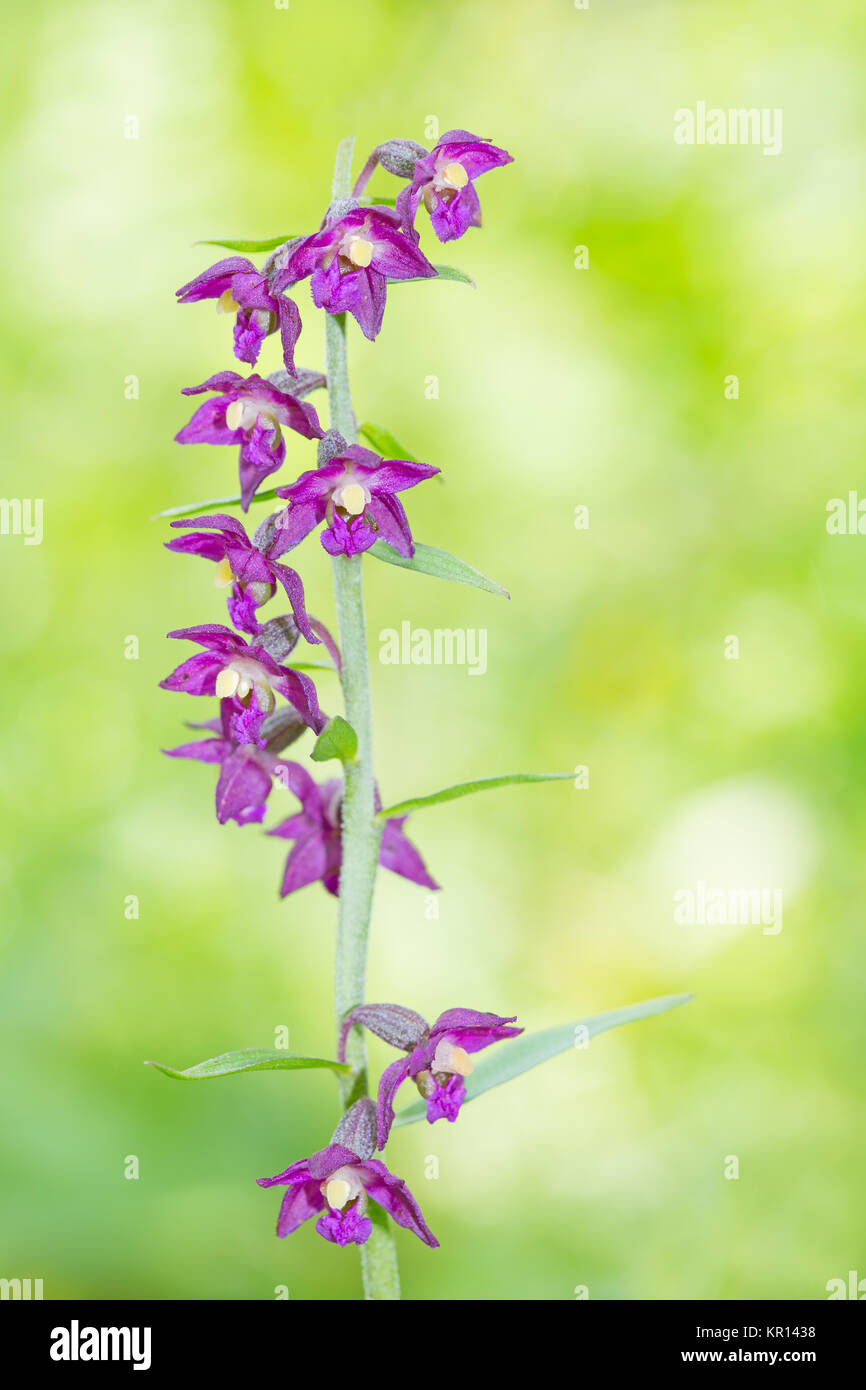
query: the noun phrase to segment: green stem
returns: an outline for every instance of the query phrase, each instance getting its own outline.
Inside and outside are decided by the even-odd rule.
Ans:
[[[376,822],[372,744],[370,682],[362,585],[361,556],[339,555],[331,558],[342,661],[341,677],[346,718],[358,736],[356,760],[345,766],[342,808],[342,858],[339,886],[339,912],[335,974],[335,1004],[338,1035],[345,1012],[365,1001],[368,938],[382,827]],[[368,1211],[374,1226],[369,1240],[360,1248],[365,1300],[394,1300],[400,1297],[396,1251],[387,1215],[373,1202]],[[349,443],[356,443],[357,433],[348,380],[345,314],[327,315],[325,331],[330,427],[339,431]],[[362,1032],[356,1027],[349,1036],[346,1055],[353,1073],[339,1080],[343,1110],[368,1093],[366,1050]],[[348,197],[351,185],[351,164],[354,138],[341,141],[337,153],[332,194],[335,199]]]

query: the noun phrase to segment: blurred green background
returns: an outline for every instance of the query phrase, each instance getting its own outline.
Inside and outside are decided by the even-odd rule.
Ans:
[[[827,1280],[865,1269],[862,1116],[865,538],[826,534],[825,503],[863,484],[864,13],[857,0],[572,5],[571,0],[340,4],[324,0],[54,6],[38,0],[3,21],[5,494],[45,499],[44,543],[3,535],[4,605],[0,1276],[43,1277],[46,1297],[267,1299],[284,1283],[294,1298],[356,1298],[359,1261],[304,1229],[285,1243],[272,1236],[279,1196],[253,1183],[325,1143],[336,1120],[336,1088],[328,1073],[264,1074],[179,1086],[140,1065],[148,1056],[181,1067],[230,1048],[274,1045],[274,1029],[289,1027],[293,1051],[328,1054],[332,1041],[333,901],[317,886],[279,903],[282,848],[255,829],[215,824],[212,770],[160,756],[207,707],[156,688],[180,656],[166,631],[223,617],[207,565],[165,553],[157,509],[236,491],[235,451],[172,444],[190,409],[178,391],[233,363],[228,324],[208,305],[176,308],[172,291],[211,261],[197,238],[305,232],[319,226],[338,138],[356,133],[359,159],[381,138],[463,126],[508,147],[517,162],[480,182],[485,228],[441,249],[421,218],[424,249],[476,276],[478,291],[447,283],[395,288],[376,346],[350,335],[355,406],[445,473],[407,498],[415,536],[465,557],[511,589],[512,601],[366,562],[379,782],[388,801],[479,774],[588,765],[591,785],[519,788],[416,815],[409,831],[444,887],[434,922],[423,891],[388,874],[379,880],[369,997],[401,1000],[431,1017],[456,1003],[513,1014],[536,1029],[657,994],[694,989],[689,1008],[610,1034],[471,1104],[457,1124],[396,1130],[388,1159],[418,1195],[441,1250],[398,1234],[407,1299],[596,1299],[824,1298]],[[672,113],[698,103],[784,109],[784,150],[676,145]],[[402,623],[488,630],[488,672],[379,664],[378,633]],[[784,930],[677,925],[672,894],[698,882],[784,890]],[[328,559],[314,539],[299,552],[312,611],[332,618]],[[322,326],[302,285],[301,365],[321,362]],[[312,446],[294,440],[285,474],[312,466]],[[322,677],[322,704],[338,707],[333,676]],[[273,338],[260,365],[279,365]]]

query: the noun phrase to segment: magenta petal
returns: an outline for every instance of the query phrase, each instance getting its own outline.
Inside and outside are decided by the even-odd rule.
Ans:
[[[243,510],[247,511],[258,487],[263,480],[281,467],[285,457],[285,442],[281,437],[277,440],[273,428],[262,424],[259,418],[250,434],[242,437],[239,459],[239,477]]]
[[[452,1073],[444,1083],[438,1083],[431,1096],[427,1097],[426,1116],[428,1123],[434,1123],[442,1117],[453,1124],[456,1120],[466,1095],[466,1087],[462,1076]]]
[[[215,513],[192,518],[181,518],[170,523],[172,528],[183,528],[204,527],[232,533],[239,538],[247,539],[244,526],[238,519],[228,514]]]
[[[229,756],[233,748],[231,741],[221,738],[210,738],[191,742],[163,752],[168,756],[196,760],[211,764],[220,763]]]
[[[314,830],[304,839],[297,842],[290,852],[286,862],[280,897],[284,897],[322,878],[325,872],[327,859],[325,843],[320,831]]]
[[[190,657],[179,666],[164,680],[160,683],[160,687],[167,690],[195,695],[214,695],[217,677],[225,663],[218,655],[210,652],[196,654]]]
[[[290,1188],[286,1191],[281,1204],[276,1231],[277,1236],[282,1238],[294,1232],[304,1222],[321,1211],[325,1205],[318,1181],[309,1181]]]
[[[342,1247],[352,1243],[362,1245],[368,1240],[372,1230],[372,1223],[370,1219],[359,1215],[354,1204],[343,1211],[328,1210],[316,1224],[316,1232],[327,1240]]]
[[[512,1027],[515,1017],[503,1017],[490,1013],[482,1013],[471,1009],[457,1008],[443,1012],[434,1022],[431,1028],[431,1041],[433,1045],[445,1037],[468,1052],[476,1052],[497,1041],[519,1035],[524,1029]]]
[[[370,1198],[384,1208],[397,1224],[413,1232],[428,1246],[437,1247],[439,1243],[426,1225],[419,1206],[404,1181],[391,1174],[382,1162],[372,1158],[358,1168],[359,1175]]]
[[[352,303],[346,306],[354,316],[365,337],[372,341],[378,335],[382,324],[386,299],[386,278],[371,268],[359,272],[360,278],[355,290]]]
[[[321,641],[312,630],[306,610],[303,584],[297,571],[287,566],[274,563],[271,572],[282,586],[290,603],[295,621],[304,638],[312,644],[317,644]]]
[[[240,394],[246,381],[239,373],[229,370],[213,374],[203,382],[195,386],[182,388],[182,395],[194,395],[209,391]]]
[[[193,554],[215,562],[222,560],[225,556],[227,544],[226,540],[223,536],[208,534],[194,534],[175,538],[165,543],[165,547],[174,553]]]
[[[487,172],[513,162],[513,157],[505,150],[485,141],[479,140],[464,131],[453,131],[445,134],[437,144],[437,161],[440,167],[453,161],[458,161],[472,180]]]
[[[276,299],[284,364],[290,374],[295,375],[294,354],[294,349],[301,332],[301,320],[300,313],[294,301],[280,294]]]
[[[307,724],[317,733],[321,732],[326,721],[320,709],[314,683],[306,674],[283,667],[278,669],[282,673],[279,677],[272,680],[273,687],[301,714]]]
[[[324,517],[327,504],[325,500],[319,501],[293,502],[284,510],[274,528],[274,537],[268,553],[275,559],[292,549],[312,531]],[[290,488],[278,489],[278,495],[284,497],[293,490]]]
[[[405,460],[394,459],[380,461],[374,472],[368,477],[368,485],[374,493],[383,493],[392,494],[415,486],[440,472],[437,467]]]
[[[330,248],[339,240],[340,233],[333,228],[326,229],[305,238],[296,246],[288,258],[278,280],[280,287],[294,283],[310,275]]]
[[[389,1065],[383,1073],[380,1079],[377,1098],[377,1148],[381,1150],[385,1148],[394,1118],[393,1102],[397,1091],[410,1074],[410,1059],[402,1056]]]
[[[199,624],[187,628],[175,629],[168,633],[168,638],[190,640],[226,655],[234,655],[246,650],[246,642],[224,624]]]
[[[253,819],[260,821],[265,811],[264,804],[271,791],[271,776],[251,754],[249,749],[240,748],[223,762],[216,790],[216,811],[219,824],[225,824],[230,818],[244,824]]]
[[[434,277],[437,272],[424,255],[402,229],[389,225],[376,224],[373,229],[374,243],[373,268],[385,277],[396,280],[418,277]]]
[[[431,214],[431,223],[438,238],[443,243],[462,237],[471,226],[480,226],[481,222],[480,200],[471,182],[450,199],[437,196]]]
[[[242,431],[229,429],[226,423],[226,410],[233,398],[222,395],[204,402],[195,411],[188,424],[181,429],[175,437],[175,441],[183,444],[198,443],[221,444],[230,444],[243,439]]]
[[[379,861],[382,866],[422,886],[437,890],[439,886],[429,874],[420,854],[403,833],[402,827],[407,817],[391,818],[386,823],[380,847]]]
[[[270,332],[270,316],[261,311],[241,308],[236,316],[233,332],[234,355],[239,360],[254,366],[257,362],[263,342]]]
[[[247,272],[257,274],[253,263],[242,257],[228,257],[214,264],[175,292],[180,302],[195,302],[208,298],[219,298],[225,290],[231,288],[233,276]]]
[[[379,531],[373,539],[382,539],[407,558],[411,558],[414,553],[414,545],[405,511],[397,498],[393,496],[377,496],[372,499],[366,511],[375,521]]]

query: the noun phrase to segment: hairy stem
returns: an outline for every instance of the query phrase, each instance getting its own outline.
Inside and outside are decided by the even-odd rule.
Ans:
[[[342,859],[339,887],[339,913],[335,975],[335,1004],[338,1035],[345,1012],[364,1002],[368,938],[382,826],[376,824],[372,744],[370,683],[362,586],[361,555],[332,557],[332,567],[342,660],[341,678],[346,717],[358,736],[356,760],[346,765],[342,811]],[[399,1300],[399,1279],[395,1249],[388,1216],[373,1202],[367,1212],[374,1224],[370,1238],[361,1248],[362,1274],[366,1300]],[[348,380],[345,314],[327,315],[325,333],[330,426],[339,431],[349,443],[356,443],[357,433]],[[366,1050],[361,1030],[354,1028],[348,1039],[347,1056],[353,1074],[340,1080],[343,1111],[368,1091]],[[332,195],[335,200],[349,196],[354,139],[343,140],[338,147]]]

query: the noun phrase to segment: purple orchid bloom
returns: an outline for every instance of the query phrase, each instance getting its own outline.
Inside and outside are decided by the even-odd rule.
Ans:
[[[391,1174],[382,1162],[374,1159],[376,1116],[372,1101],[365,1097],[354,1104],[340,1122],[329,1145],[308,1158],[294,1163],[276,1176],[257,1180],[260,1187],[282,1186],[287,1189],[281,1204],[276,1231],[278,1237],[286,1237],[312,1216],[321,1213],[315,1229],[325,1240],[343,1247],[349,1244],[364,1245],[371,1235],[372,1223],[366,1212],[369,1200],[376,1202],[401,1226],[413,1232],[427,1245],[434,1249],[439,1244],[427,1226],[417,1202],[403,1180]]]
[[[233,701],[225,698],[220,704],[219,718],[199,724],[189,724],[191,728],[207,730],[217,736],[193,741],[163,752],[169,757],[190,759],[216,765],[220,768],[215,797],[217,820],[222,825],[233,819],[240,825],[263,821],[274,777],[294,790],[297,764],[281,759],[277,754],[299,736],[306,726],[302,717],[293,710],[282,708],[264,721],[261,732],[265,741],[263,747],[252,744],[239,744],[232,730]]]
[[[322,230],[300,240],[288,253],[284,264],[274,277],[274,288],[280,290],[310,276],[314,304],[332,314],[348,311],[354,316],[365,336],[373,341],[380,330],[385,306],[387,281],[436,276],[437,272],[401,226],[402,216],[388,206],[357,207],[325,224]]]
[[[251,541],[242,523],[230,515],[216,514],[172,521],[172,528],[197,527],[211,528],[212,533],[197,531],[166,543],[166,548],[174,552],[199,555],[217,563],[214,584],[220,588],[232,587],[227,607],[233,624],[240,630],[255,636],[261,631],[255,610],[273,597],[278,584],[282,586],[290,602],[295,623],[308,642],[318,643],[319,639],[312,629],[306,612],[302,580],[295,570],[277,561],[286,548],[281,531],[274,529],[269,543],[259,545],[259,532]]]
[[[229,729],[239,744],[255,744],[262,748],[261,728],[263,719],[274,710],[276,694],[281,694],[317,734],[321,732],[326,721],[320,710],[314,685],[308,676],[278,664],[263,646],[251,644],[227,627],[219,624],[205,624],[169,632],[169,638],[187,639],[201,644],[206,650],[187,659],[160,683],[161,688],[196,695],[215,695],[230,702]]]
[[[381,1076],[378,1094],[378,1149],[384,1149],[394,1118],[393,1099],[405,1079],[413,1079],[427,1104],[427,1120],[431,1124],[442,1117],[454,1123],[466,1095],[465,1078],[474,1068],[469,1056],[500,1040],[515,1037],[524,1030],[510,1026],[516,1019],[463,1008],[447,1009],[430,1026],[419,1013],[390,1003],[357,1006],[345,1016],[339,1041],[338,1058],[345,1061],[346,1040],[353,1026],[363,1026],[391,1045],[405,1050],[409,1055],[392,1063]]]
[[[339,876],[342,859],[341,824],[342,779],[334,779],[319,785],[302,766],[293,763],[294,772],[290,787],[301,803],[302,810],[268,832],[271,836],[296,841],[286,861],[281,898],[320,879],[329,893],[338,896]],[[429,874],[420,854],[402,832],[407,816],[386,820],[379,853],[379,864],[415,883],[435,891],[440,887]],[[376,792],[376,808],[381,809],[381,800]]]
[[[405,460],[385,460],[370,450],[353,444],[321,467],[304,472],[294,484],[276,490],[278,496],[288,499],[289,505],[282,517],[275,522],[275,532],[281,536],[282,553],[296,545],[324,519],[328,523],[320,539],[328,554],[359,555],[381,538],[408,559],[414,554],[414,546],[405,511],[395,495],[438,473],[439,468]]]
[[[239,470],[243,510],[247,511],[256,490],[263,480],[281,466],[285,457],[285,445],[280,427],[289,427],[309,439],[322,437],[323,431],[313,406],[282,390],[271,382],[255,374],[245,378],[231,371],[214,374],[199,386],[183,388],[183,395],[193,395],[212,390],[219,394],[199,406],[188,423],[175,437],[178,443],[238,444],[240,448]]]
[[[513,162],[513,157],[506,151],[466,131],[457,129],[447,132],[429,154],[416,162],[410,183],[396,199],[396,209],[407,232],[412,232],[419,205],[422,199],[430,215],[433,228],[439,240],[445,242],[462,237],[471,226],[481,226],[481,208],[473,180],[492,169]]]
[[[285,368],[294,375],[294,348],[301,331],[300,313],[294,302],[281,294],[273,295],[266,276],[244,257],[232,256],[219,261],[175,292],[180,303],[197,302],[206,299],[216,299],[218,313],[235,313],[234,338],[234,356],[255,367],[265,337],[279,328]]]

